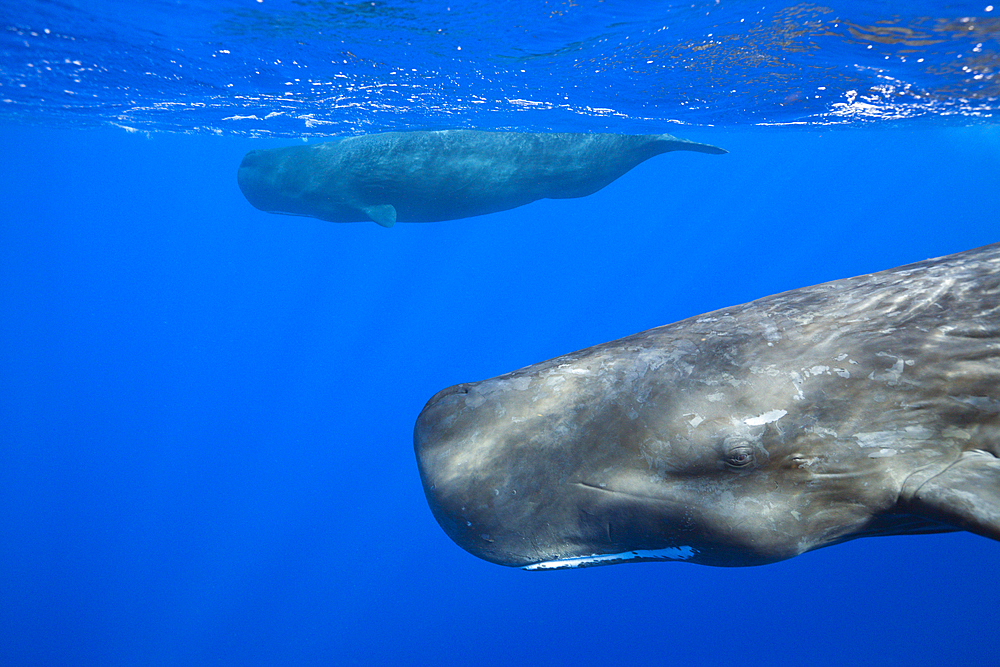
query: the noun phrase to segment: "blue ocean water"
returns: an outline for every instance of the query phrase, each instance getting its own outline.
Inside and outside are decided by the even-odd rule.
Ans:
[[[1000,217],[1000,10],[985,2],[843,2],[833,5],[732,2],[427,2],[26,0],[0,6],[0,582],[0,665],[512,664],[875,665],[1000,664],[997,648],[1000,546],[966,533],[857,540],[760,568],[730,569],[659,563],[535,573],[493,566],[462,551],[438,527],[425,503],[412,452],[412,424],[427,398],[450,384],[489,377],[587,346],[757,297],[997,242]],[[243,200],[235,172],[246,150],[366,132],[445,127],[548,131],[664,132],[725,147],[728,156],[676,153],[655,157],[590,198],[540,202],[480,218],[428,224],[342,224],[260,213]]]

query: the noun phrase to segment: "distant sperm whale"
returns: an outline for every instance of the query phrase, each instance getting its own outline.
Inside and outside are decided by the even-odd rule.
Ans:
[[[677,150],[722,154],[728,151],[711,145],[682,140],[667,134],[651,135],[493,132],[469,130],[388,132],[321,143],[247,152],[238,171],[238,183],[244,195],[254,207],[267,212],[309,216],[333,222],[373,221],[388,228],[396,222],[430,222],[464,218],[511,209],[544,198],[574,198],[593,194],[654,155]]]

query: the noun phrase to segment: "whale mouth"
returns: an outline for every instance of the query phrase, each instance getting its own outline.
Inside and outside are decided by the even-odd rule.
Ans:
[[[599,492],[604,493],[619,495],[643,501],[649,501],[661,503],[669,503],[667,499],[657,496],[620,490],[607,487],[607,485],[599,484],[583,481],[579,481],[574,483],[579,486]]]
[[[531,571],[562,569],[567,569],[632,562],[653,561],[685,561],[697,555],[698,551],[692,547],[687,545],[649,550],[637,550],[608,554],[597,554],[538,562],[522,566],[521,569]]]

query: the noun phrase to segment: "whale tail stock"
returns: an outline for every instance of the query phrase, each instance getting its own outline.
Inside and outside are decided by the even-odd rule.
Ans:
[[[721,155],[729,152],[722,148],[713,145],[695,142],[678,138],[672,135],[667,134],[663,134],[658,137],[657,143],[663,142],[661,146],[663,150],[660,152],[666,152],[678,150],[699,152],[703,153]]]

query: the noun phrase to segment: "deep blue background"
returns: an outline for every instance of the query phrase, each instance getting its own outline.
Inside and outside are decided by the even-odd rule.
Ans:
[[[0,126],[0,572],[0,665],[343,664],[491,665],[728,664],[753,665],[998,664],[1000,544],[966,534],[859,540],[762,568],[720,569],[682,564],[640,564],[545,573],[526,573],[481,562],[451,543],[426,508],[410,444],[414,419],[428,397],[452,383],[480,379],[667,322],[788,289],[887,268],[1000,240],[1000,128],[803,131],[786,128],[740,132],[692,127],[676,134],[730,149],[726,156],[675,153],[655,158],[590,198],[549,202],[480,218],[383,228],[264,214],[248,206],[235,182],[243,152],[289,142]]]

